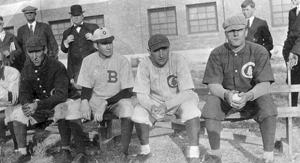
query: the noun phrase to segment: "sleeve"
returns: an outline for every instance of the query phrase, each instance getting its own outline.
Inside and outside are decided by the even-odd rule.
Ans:
[[[184,57],[180,56],[178,61],[179,61],[177,70],[178,72],[178,86],[180,91],[188,90],[190,89],[194,89],[194,85],[193,81],[189,67],[187,63],[188,63],[186,59]]]
[[[210,55],[206,66],[202,83],[207,85],[213,83],[215,83],[222,84],[223,80],[223,68],[220,62],[220,56],[218,51],[217,50],[213,50]]]
[[[268,54],[268,51],[264,48],[260,47],[255,51],[256,55],[256,59],[253,76],[253,79],[256,85],[257,84],[263,82],[268,82],[273,83],[274,81],[274,77],[271,65],[269,58],[269,56],[265,54]]]
[[[137,69],[137,73],[136,75],[134,87],[133,92],[146,94],[149,95],[150,93],[150,89],[151,85],[150,80],[150,71],[148,65],[152,63],[147,62],[148,58],[146,58],[142,60]]]
[[[121,64],[120,69],[121,83],[121,87],[122,91],[124,89],[133,87],[134,83],[134,81],[131,65],[130,65],[128,60],[125,57]]]
[[[80,69],[79,75],[77,80],[77,84],[83,87],[89,88],[93,88],[94,87],[92,81],[91,82],[92,78],[91,76],[90,78],[91,64],[93,64],[89,62],[88,58],[84,58]]]
[[[63,64],[60,64],[53,76],[54,80],[54,93],[50,97],[37,102],[38,106],[37,110],[38,109],[49,110],[54,108],[58,104],[66,101],[68,97],[68,91],[69,79],[67,75],[67,72]]]
[[[20,76],[20,74],[15,68],[15,71],[9,71],[9,74],[6,74],[6,77],[5,77],[9,84],[7,88],[0,86],[0,99],[3,99],[3,97],[7,97],[7,103],[9,100],[9,104],[14,104],[18,101],[12,101],[10,100],[14,98],[10,98],[9,97],[10,93],[12,95],[10,96],[17,97],[16,100],[18,99],[19,93]]]
[[[45,24],[45,32],[47,39],[47,41],[49,45],[50,49],[47,49],[51,52],[49,54],[50,56],[48,57],[52,58],[55,58],[55,60],[58,56],[58,45],[53,34],[51,27],[47,24]]]
[[[264,19],[263,24],[261,28],[262,28],[262,34],[261,32],[263,39],[263,46],[269,51],[271,51],[273,48],[273,39],[269,30],[269,28],[267,23]]]
[[[65,41],[69,34],[69,30],[71,29],[67,29],[67,30],[63,32],[63,38],[61,44],[61,51],[65,53],[68,53],[68,47],[65,46],[64,41],[64,39]]]
[[[31,87],[31,83],[32,83],[29,79],[28,75],[27,77],[28,72],[26,72],[27,70],[25,66],[22,70],[21,75],[20,83],[19,94],[19,103],[20,101],[21,105],[23,105],[27,103],[32,103],[33,101],[33,91]]]

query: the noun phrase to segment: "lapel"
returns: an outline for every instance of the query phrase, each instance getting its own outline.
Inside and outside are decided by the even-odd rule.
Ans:
[[[33,31],[34,35],[36,35],[40,36],[40,29],[41,31],[40,23],[38,22],[36,22],[36,26],[34,32]]]
[[[254,17],[253,21],[249,29],[248,28],[248,32],[247,36],[251,36],[254,32],[255,34],[256,29],[255,31],[258,22],[256,21],[258,21],[256,17]]]

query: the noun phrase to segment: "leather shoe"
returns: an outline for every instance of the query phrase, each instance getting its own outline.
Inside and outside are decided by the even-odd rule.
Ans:
[[[23,154],[19,156],[16,162],[17,163],[25,163],[31,160],[31,156],[32,155],[28,154],[23,155]]]
[[[142,163],[146,161],[153,156],[151,152],[147,154],[138,154],[136,157],[136,159],[135,163]]]
[[[88,163],[88,159],[86,155],[87,154],[79,153],[74,159],[72,162],[73,163]]]
[[[59,156],[57,160],[58,160],[58,163],[71,163],[73,159],[71,155],[70,150],[66,149],[62,149]]]
[[[215,155],[205,154],[203,159],[202,162],[203,163],[222,163],[221,158]]]

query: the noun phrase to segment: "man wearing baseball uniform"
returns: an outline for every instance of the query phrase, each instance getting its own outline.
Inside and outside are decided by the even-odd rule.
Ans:
[[[245,18],[241,16],[234,16],[224,20],[223,27],[228,41],[222,45],[212,50],[208,60],[203,80],[203,84],[207,84],[212,95],[208,97],[206,104],[204,105],[202,117],[204,116],[210,144],[212,150],[210,155],[205,155],[205,161],[210,162],[221,162],[221,158],[222,154],[220,150],[220,133],[222,129],[222,120],[224,120],[225,116],[235,112],[240,112],[256,120],[259,124],[262,136],[264,152],[263,153],[263,161],[269,163],[274,161],[273,154],[276,124],[277,109],[272,99],[268,93],[270,83],[274,82],[274,78],[267,50],[263,46],[249,42],[244,40],[247,33],[247,22]],[[234,93],[238,93],[239,98],[235,99],[233,97]]]
[[[133,123],[130,119],[134,108],[133,100],[131,98],[133,95],[132,90],[134,82],[131,66],[125,57],[117,53],[113,53],[113,43],[114,37],[107,28],[103,27],[96,30],[93,34],[93,44],[97,51],[84,58],[82,64],[79,74],[77,84],[83,87],[82,88],[81,100],[82,98],[81,109],[84,119],[91,119],[91,111],[94,115],[94,120],[98,121],[102,121],[104,112],[111,112],[121,119],[121,135],[122,151],[121,162],[125,162],[129,161],[128,154],[128,149],[133,128]]]
[[[155,34],[149,39],[148,43],[150,56],[141,61],[138,67],[135,83],[133,91],[137,93],[137,97],[139,104],[136,105],[134,112],[131,119],[136,123],[136,129],[141,145],[141,153],[137,155],[137,160],[143,162],[152,156],[149,144],[149,134],[150,128],[156,120],[162,118],[168,114],[176,114],[180,116],[186,127],[189,139],[189,145],[186,151],[186,156],[190,163],[195,162],[200,162],[199,157],[200,153],[199,146],[199,138],[200,120],[201,112],[197,106],[199,101],[198,95],[193,91],[194,85],[186,59],[178,54],[170,53],[170,43],[167,37],[161,34]]]

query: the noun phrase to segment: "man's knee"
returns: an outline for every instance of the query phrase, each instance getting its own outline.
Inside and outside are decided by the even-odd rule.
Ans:
[[[201,115],[201,112],[197,105],[192,103],[184,103],[180,106],[181,112],[180,110],[181,114],[180,116],[182,120],[182,122],[187,122],[185,121],[190,120],[194,118],[199,117],[200,119]]]
[[[134,111],[134,107],[132,102],[131,99],[121,99],[118,103],[118,107],[120,107],[120,109],[118,109],[118,112],[120,113],[118,113],[120,118],[129,117],[131,117]]]
[[[24,124],[28,125],[29,121],[29,117],[26,117],[22,110],[21,105],[17,105],[19,106],[15,107],[9,116],[10,120],[8,121],[16,121],[21,123]]]
[[[131,120],[136,123],[142,123],[147,124],[151,126],[152,126],[152,123],[150,122],[149,115],[148,111],[143,107],[139,104],[137,104],[134,109],[133,113],[131,117]]]

